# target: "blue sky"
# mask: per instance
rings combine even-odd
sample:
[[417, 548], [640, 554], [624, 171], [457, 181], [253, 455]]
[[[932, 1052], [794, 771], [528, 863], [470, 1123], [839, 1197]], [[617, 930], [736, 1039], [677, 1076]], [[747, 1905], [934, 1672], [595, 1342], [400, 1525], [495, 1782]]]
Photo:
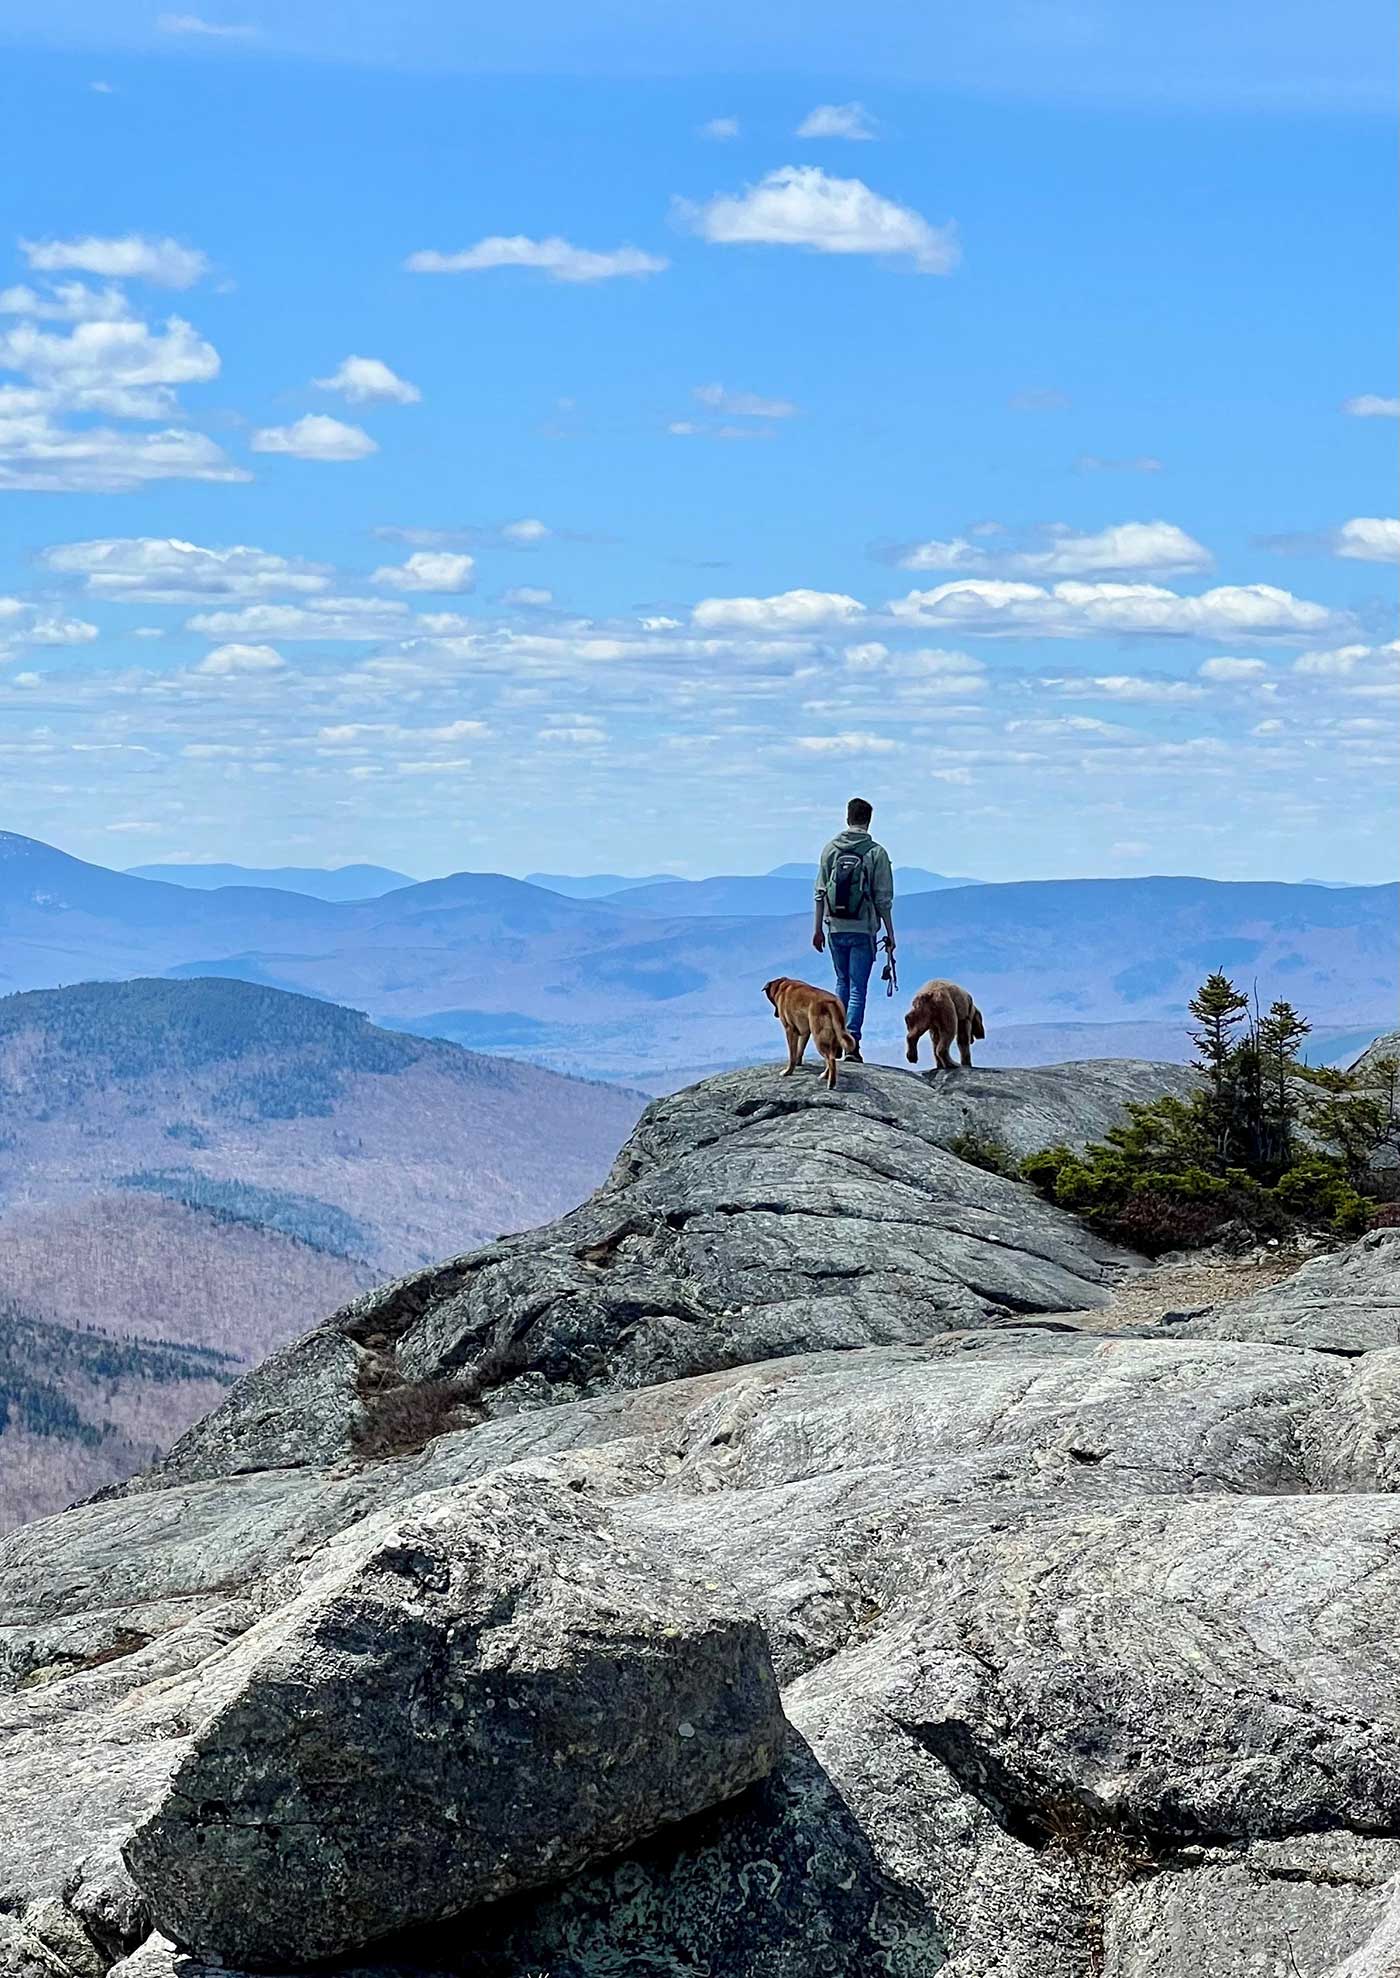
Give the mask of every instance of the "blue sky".
[[720, 6], [680, 23], [642, 7], [522, 7], [489, 19], [444, 6], [229, 6], [185, 14], [66, 0], [0, 26], [6, 93], [0, 211], [0, 752], [7, 824], [111, 865], [176, 857], [336, 863], [369, 857], [422, 875], [457, 868], [756, 870], [810, 849], [853, 789], [877, 802], [877, 828], [901, 860], [993, 878], [1150, 871], [1378, 880], [1394, 876], [1396, 660], [1390, 29], [1379, 7], [1013, 6], [922, 10]]

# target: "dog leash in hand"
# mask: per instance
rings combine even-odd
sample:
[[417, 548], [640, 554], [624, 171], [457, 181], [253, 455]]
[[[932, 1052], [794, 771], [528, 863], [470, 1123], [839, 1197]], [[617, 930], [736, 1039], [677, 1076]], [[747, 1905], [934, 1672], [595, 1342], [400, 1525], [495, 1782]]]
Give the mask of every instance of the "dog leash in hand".
[[897, 989], [897, 972], [894, 954], [886, 946], [886, 959], [881, 978], [885, 982], [887, 997], [893, 998]]

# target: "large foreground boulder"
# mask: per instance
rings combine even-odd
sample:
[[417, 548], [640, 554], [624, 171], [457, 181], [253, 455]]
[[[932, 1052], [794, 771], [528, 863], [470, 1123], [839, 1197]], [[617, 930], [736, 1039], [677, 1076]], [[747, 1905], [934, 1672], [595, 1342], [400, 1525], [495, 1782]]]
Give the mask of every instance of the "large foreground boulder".
[[391, 1932], [561, 1877], [734, 1795], [766, 1774], [777, 1760], [785, 1728], [767, 1647], [759, 1627], [669, 1565], [658, 1550], [623, 1541], [605, 1518], [549, 1479], [518, 1474], [422, 1499], [402, 1521], [348, 1543], [348, 1553], [287, 1607], [257, 1625], [206, 1672], [218, 1705], [182, 1755], [158, 1804], [126, 1843], [126, 1863], [158, 1926], [177, 1943], [222, 1964], [263, 1971], [361, 1948]]

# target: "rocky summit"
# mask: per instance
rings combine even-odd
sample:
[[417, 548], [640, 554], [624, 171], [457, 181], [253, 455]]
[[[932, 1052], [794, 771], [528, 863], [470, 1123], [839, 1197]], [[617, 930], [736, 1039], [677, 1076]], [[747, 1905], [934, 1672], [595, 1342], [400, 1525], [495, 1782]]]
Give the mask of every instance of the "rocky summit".
[[1378, 1231], [1248, 1298], [1166, 1324], [1116, 1323], [1114, 1291], [1145, 1269], [1021, 1187], [958, 1158], [963, 1138], [1095, 1137], [1129, 1099], [1178, 1086], [1175, 1067], [943, 1074], [846, 1067], [836, 1092], [766, 1067], [717, 1078], [649, 1108], [600, 1192], [567, 1217], [367, 1294], [244, 1379], [153, 1473], [0, 1542], [0, 1973], [19, 1978], [201, 1978], [216, 1968], [366, 1978], [923, 1978], [1396, 1978], [1400, 1947], [1400, 1231]]

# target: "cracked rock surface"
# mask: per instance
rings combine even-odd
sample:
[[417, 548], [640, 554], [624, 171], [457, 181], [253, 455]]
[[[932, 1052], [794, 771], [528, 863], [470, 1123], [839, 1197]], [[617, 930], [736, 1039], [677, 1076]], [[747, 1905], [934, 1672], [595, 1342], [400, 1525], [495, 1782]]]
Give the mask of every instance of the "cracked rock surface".
[[[688, 1590], [676, 1626], [703, 1631], [707, 1613], [753, 1617], [777, 1674], [788, 1727], [747, 1782], [704, 1752], [698, 1796], [669, 1785], [630, 1838], [616, 1827], [528, 1885], [487, 1880], [425, 1912], [376, 1790], [351, 1795], [343, 1839], [380, 1855], [361, 1869], [366, 1914], [347, 1924], [321, 1977], [669, 1978], [1388, 1978], [1400, 1971], [1400, 1352], [1394, 1336], [1400, 1233], [1380, 1233], [1191, 1324], [1108, 1333], [1074, 1326], [1133, 1260], [1109, 1253], [1028, 1192], [962, 1165], [921, 1128], [922, 1082], [878, 1070], [827, 1095], [752, 1072], [719, 1079], [650, 1109], [603, 1192], [563, 1222], [384, 1290], [319, 1328], [251, 1382], [141, 1485], [11, 1534], [0, 1556], [0, 1973], [44, 1978], [208, 1978], [214, 1967], [296, 1969], [329, 1940], [250, 1941], [169, 1908], [132, 1835], [162, 1832], [166, 1868], [189, 1879], [192, 1852], [169, 1818], [177, 1803], [213, 1836], [259, 1737], [227, 1729], [274, 1665], [344, 1722], [345, 1643], [303, 1658], [396, 1534], [501, 1494], [502, 1574], [563, 1613], [590, 1558], [620, 1615], [596, 1646], [626, 1655], [672, 1570]], [[354, 1749], [387, 1754], [395, 1778], [421, 1757], [392, 1683], [369, 1681]], [[531, 1786], [528, 1754], [500, 1847], [525, 1847], [547, 1791]], [[424, 1406], [370, 1456], [362, 1423], [402, 1391]], [[367, 1659], [442, 1617], [438, 1594], [368, 1639]], [[562, 1750], [548, 1789], [587, 1804], [595, 1772]], [[275, 1845], [242, 1887], [276, 1914]], [[639, 1586], [625, 1561], [664, 1560]], [[462, 1573], [463, 1614], [486, 1569]]]

